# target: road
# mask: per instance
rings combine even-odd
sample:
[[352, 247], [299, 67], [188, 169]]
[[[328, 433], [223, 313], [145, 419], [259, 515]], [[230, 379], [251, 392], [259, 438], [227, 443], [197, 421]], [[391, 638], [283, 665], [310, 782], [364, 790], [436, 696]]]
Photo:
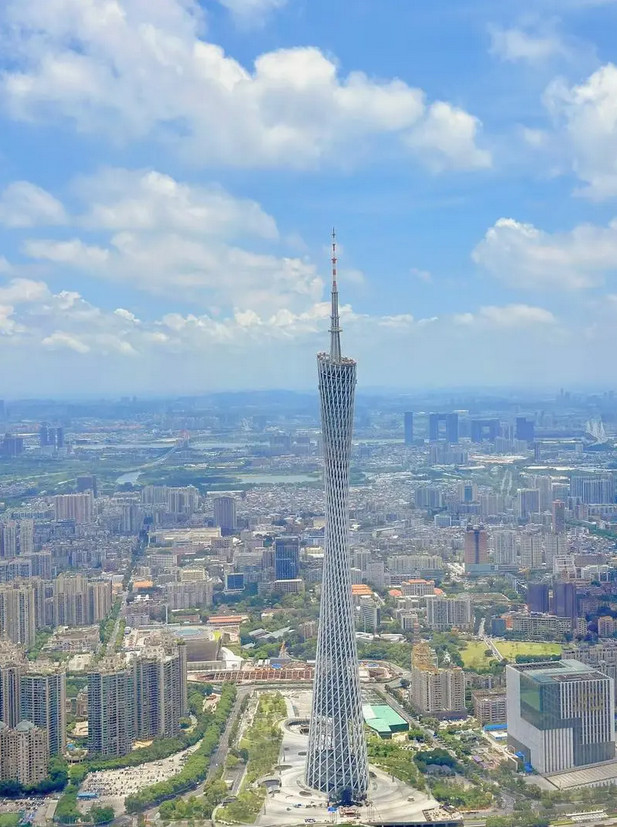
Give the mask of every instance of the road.
[[[244, 699], [253, 691], [253, 687], [241, 687], [238, 691], [234, 705], [230, 714], [224, 731], [219, 741], [218, 747], [212, 757], [206, 781], [210, 781], [218, 768], [224, 764], [229, 748], [229, 739], [232, 728], [239, 714], [240, 706]], [[201, 793], [203, 790], [204, 783], [197, 789]]]
[[121, 605], [114, 626], [113, 631], [108, 642], [106, 651], [111, 654], [115, 651], [121, 620], [124, 618], [126, 610], [127, 592], [123, 592], [121, 596]]
[[478, 636], [486, 645], [493, 653], [496, 659], [500, 662], [504, 660], [503, 656], [495, 645], [492, 639], [486, 634], [485, 629], [485, 620], [486, 619], [482, 618], [478, 630]]
[[[206, 779], [197, 786], [193, 787], [176, 798], [187, 798], [195, 796], [203, 795], [205, 786], [213, 777], [217, 769], [223, 765], [226, 759], [229, 748], [229, 739], [232, 727], [238, 716], [241, 703], [247, 695], [254, 691], [254, 686], [239, 688], [235, 703], [230, 714], [224, 731], [221, 737], [217, 748], [212, 757]], [[158, 820], [158, 810], [159, 806], [158, 804], [153, 807], [145, 810], [143, 814], [146, 818], [146, 823]]]

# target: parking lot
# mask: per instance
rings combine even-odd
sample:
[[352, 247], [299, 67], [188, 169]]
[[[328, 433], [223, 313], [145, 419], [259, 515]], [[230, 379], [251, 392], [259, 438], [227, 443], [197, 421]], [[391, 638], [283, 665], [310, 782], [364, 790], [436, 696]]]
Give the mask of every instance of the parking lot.
[[17, 799], [9, 798], [0, 798], [0, 814], [23, 813], [24, 820], [34, 824], [44, 824], [48, 818], [52, 817], [57, 801], [55, 798], [30, 797]]
[[125, 797], [135, 793], [146, 787], [159, 782], [167, 780], [178, 773], [189, 755], [199, 747], [195, 745], [186, 750], [164, 759], [139, 766], [113, 770], [105, 770], [94, 772], [89, 774], [80, 788], [80, 792], [96, 793], [99, 797], [93, 801], [83, 802], [85, 809], [89, 809], [93, 803], [113, 806], [117, 812], [122, 810]]

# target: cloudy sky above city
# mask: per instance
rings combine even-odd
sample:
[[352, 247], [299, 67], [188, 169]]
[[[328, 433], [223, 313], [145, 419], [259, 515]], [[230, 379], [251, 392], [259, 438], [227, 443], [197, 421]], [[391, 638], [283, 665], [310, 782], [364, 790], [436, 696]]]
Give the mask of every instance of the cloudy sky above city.
[[617, 53], [617, 2], [606, 0], [85, 0], [3, 0], [0, 9], [0, 375], [4, 396], [116, 393], [197, 393], [221, 389], [314, 387], [315, 351], [326, 345], [328, 324], [329, 232], [337, 224], [344, 349], [359, 360], [359, 382], [365, 387], [606, 386], [617, 382]]

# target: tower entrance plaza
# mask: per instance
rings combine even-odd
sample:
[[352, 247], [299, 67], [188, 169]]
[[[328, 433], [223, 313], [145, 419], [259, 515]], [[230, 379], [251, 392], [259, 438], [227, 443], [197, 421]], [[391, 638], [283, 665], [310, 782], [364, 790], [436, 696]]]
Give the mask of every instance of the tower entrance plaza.
[[283, 737], [279, 765], [267, 784], [268, 790], [265, 806], [256, 822], [259, 827], [291, 827], [291, 825], [352, 823], [373, 824], [413, 824], [454, 822], [459, 821], [444, 813], [432, 797], [409, 786], [375, 767], [368, 766], [368, 780], [365, 800], [360, 804], [338, 807], [335, 812], [329, 812], [327, 794], [312, 789], [306, 782], [309, 719], [312, 699], [310, 690], [281, 689], [288, 707], [288, 718], [282, 723]]

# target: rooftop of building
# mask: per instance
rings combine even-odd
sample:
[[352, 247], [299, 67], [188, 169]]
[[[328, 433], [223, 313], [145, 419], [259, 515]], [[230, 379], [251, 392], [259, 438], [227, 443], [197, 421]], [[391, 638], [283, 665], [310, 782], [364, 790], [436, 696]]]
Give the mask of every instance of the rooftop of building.
[[366, 724], [372, 729], [381, 734], [387, 734], [404, 729], [408, 729], [408, 723], [396, 712], [388, 704], [363, 704], [363, 714]]
[[565, 682], [598, 678], [606, 679], [607, 677], [593, 667], [573, 659], [563, 659], [558, 661], [520, 664], [510, 664], [509, 667], [519, 672], [527, 674], [537, 683]]
[[611, 761], [578, 769], [574, 769], [564, 772], [545, 776], [546, 780], [554, 787], [559, 790], [564, 790], [587, 786], [596, 786], [613, 783], [617, 780], [617, 760]]

